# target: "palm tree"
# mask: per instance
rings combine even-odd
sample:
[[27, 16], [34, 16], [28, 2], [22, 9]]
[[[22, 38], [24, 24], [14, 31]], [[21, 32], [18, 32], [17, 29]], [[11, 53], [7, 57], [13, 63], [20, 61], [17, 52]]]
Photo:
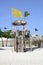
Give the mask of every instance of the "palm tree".
[[8, 28], [4, 27], [4, 31], [6, 31], [6, 29]]
[[4, 29], [7, 29], [5, 26]]
[[0, 30], [0, 35], [2, 42], [2, 47], [4, 47], [3, 38], [2, 40], [3, 34], [3, 33], [1, 29]]
[[35, 27], [35, 31], [38, 31], [37, 27], [36, 29]]
[[37, 33], [38, 29], [36, 27], [35, 29], [35, 33], [37, 36]]
[[3, 37], [7, 38], [6, 39], [6, 45], [7, 47], [8, 38], [11, 38], [11, 33], [10, 35], [11, 31], [12, 30], [8, 30], [3, 32]]
[[27, 12], [29, 11], [25, 11], [24, 13], [24, 17], [26, 17], [31, 14]]

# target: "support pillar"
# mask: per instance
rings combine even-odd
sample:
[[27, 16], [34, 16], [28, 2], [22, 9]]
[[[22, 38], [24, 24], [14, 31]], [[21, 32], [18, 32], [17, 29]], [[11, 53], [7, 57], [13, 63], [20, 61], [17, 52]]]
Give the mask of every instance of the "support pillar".
[[23, 46], [22, 44], [23, 48], [23, 52], [25, 49], [25, 27], [24, 25], [22, 30], [23, 42]]

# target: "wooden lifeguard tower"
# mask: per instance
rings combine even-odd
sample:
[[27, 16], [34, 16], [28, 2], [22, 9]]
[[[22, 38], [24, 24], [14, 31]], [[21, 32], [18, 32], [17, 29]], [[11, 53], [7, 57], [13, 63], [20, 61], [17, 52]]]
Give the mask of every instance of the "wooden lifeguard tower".
[[[17, 20], [13, 22], [12, 25], [14, 25], [14, 50], [17, 52], [23, 52], [25, 47], [25, 26], [27, 23], [23, 20]], [[22, 36], [19, 36], [17, 35], [17, 31], [16, 26], [22, 26]], [[18, 41], [18, 39], [19, 39], [19, 40]]]

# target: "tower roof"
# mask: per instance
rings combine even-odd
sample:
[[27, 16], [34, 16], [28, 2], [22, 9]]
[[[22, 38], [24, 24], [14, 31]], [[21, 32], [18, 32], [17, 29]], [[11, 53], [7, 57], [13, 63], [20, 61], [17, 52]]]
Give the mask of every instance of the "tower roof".
[[23, 20], [17, 20], [12, 23], [14, 25], [26, 25], [26, 22]]

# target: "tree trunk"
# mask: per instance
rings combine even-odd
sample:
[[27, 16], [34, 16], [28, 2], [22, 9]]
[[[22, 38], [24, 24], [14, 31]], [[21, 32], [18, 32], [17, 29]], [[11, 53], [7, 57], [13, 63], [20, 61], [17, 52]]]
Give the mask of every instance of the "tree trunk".
[[8, 38], [6, 41], [6, 48], [7, 46]]
[[1, 37], [2, 41], [2, 47], [4, 47], [4, 43], [2, 38]]

